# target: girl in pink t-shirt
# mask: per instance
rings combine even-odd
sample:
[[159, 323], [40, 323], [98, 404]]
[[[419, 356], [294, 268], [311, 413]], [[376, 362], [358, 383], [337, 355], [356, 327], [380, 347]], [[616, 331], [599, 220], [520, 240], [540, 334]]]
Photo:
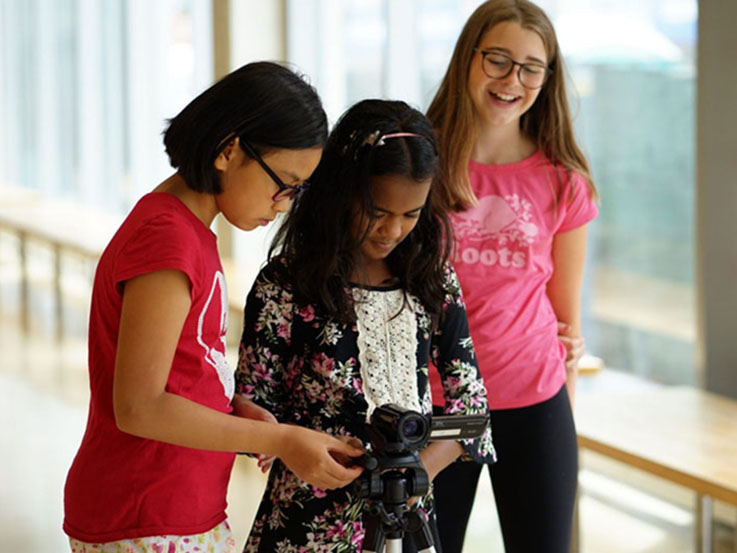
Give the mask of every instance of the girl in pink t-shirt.
[[314, 89], [292, 71], [273, 63], [258, 62], [237, 69], [198, 96], [170, 121], [163, 140], [175, 173], [139, 201], [103, 252], [95, 274], [89, 328], [90, 408], [86, 431], [65, 483], [65, 527], [73, 553], [143, 552], [147, 551], [232, 553], [236, 548], [225, 518], [226, 493], [235, 451], [278, 456], [299, 477], [321, 488], [339, 488], [354, 480], [363, 469], [343, 467], [333, 456], [361, 456], [362, 450], [326, 434], [279, 422], [267, 412], [234, 391], [234, 376], [225, 359], [228, 302], [216, 237], [209, 228], [218, 212], [236, 227], [247, 231], [266, 224], [284, 210], [317, 166], [327, 137], [327, 119]]
[[[459, 38], [446, 75], [428, 111], [441, 143], [440, 181], [453, 216], [456, 243], [454, 264], [465, 296], [471, 333], [488, 393], [498, 462], [489, 468], [507, 553], [534, 552], [559, 553], [568, 552], [577, 479], [577, 446], [571, 406], [575, 385], [575, 364], [582, 350], [580, 335], [580, 294], [585, 252], [587, 223], [597, 215], [597, 195], [586, 161], [574, 138], [565, 92], [563, 64], [553, 26], [543, 11], [529, 1], [490, 0], [481, 5], [468, 20]], [[466, 526], [482, 465], [458, 462], [435, 478], [439, 532], [443, 551], [461, 551]]]

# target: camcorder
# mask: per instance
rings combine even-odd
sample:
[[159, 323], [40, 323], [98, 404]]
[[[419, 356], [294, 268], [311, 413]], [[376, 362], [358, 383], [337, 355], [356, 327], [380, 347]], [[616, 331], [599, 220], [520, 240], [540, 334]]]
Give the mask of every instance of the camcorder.
[[416, 411], [406, 409], [394, 404], [387, 404], [376, 408], [372, 414], [370, 423], [366, 428], [372, 445], [373, 452], [379, 455], [386, 454], [416, 451], [424, 449], [430, 441], [451, 439], [455, 440], [476, 438], [483, 434], [489, 423], [489, 414], [469, 415], [458, 415], [426, 416]]
[[429, 416], [392, 404], [386, 404], [375, 409], [366, 428], [372, 451], [360, 458], [365, 470], [354, 484], [354, 491], [358, 496], [367, 500], [369, 507], [363, 518], [365, 533], [363, 551], [367, 553], [378, 553], [384, 551], [401, 551], [401, 541], [406, 532], [410, 534], [418, 551], [427, 552], [434, 551], [433, 538], [427, 522], [417, 510], [412, 510], [407, 507], [409, 497], [425, 495], [430, 488], [427, 473], [421, 463], [418, 452], [426, 447], [430, 441], [471, 439], [482, 436], [489, 423], [490, 414]]

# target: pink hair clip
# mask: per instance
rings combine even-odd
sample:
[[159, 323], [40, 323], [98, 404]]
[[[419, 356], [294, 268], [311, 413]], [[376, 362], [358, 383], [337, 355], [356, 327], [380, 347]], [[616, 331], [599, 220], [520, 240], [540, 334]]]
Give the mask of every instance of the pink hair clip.
[[381, 135], [381, 131], [377, 130], [367, 136], [362, 145], [381, 146], [385, 145], [385, 140], [390, 138], [411, 137], [416, 137], [423, 138], [423, 135], [417, 133], [407, 132], [398, 132]]

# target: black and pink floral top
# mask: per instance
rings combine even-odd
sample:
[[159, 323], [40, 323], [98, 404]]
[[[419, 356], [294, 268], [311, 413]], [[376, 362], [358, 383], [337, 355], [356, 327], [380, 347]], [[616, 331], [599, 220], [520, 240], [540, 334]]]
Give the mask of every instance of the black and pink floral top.
[[[369, 448], [365, 424], [374, 402], [363, 392], [375, 388], [362, 381], [378, 371], [390, 371], [401, 356], [385, 351], [398, 333], [395, 316], [379, 320], [388, 326], [377, 336], [360, 336], [360, 332], [375, 332], [377, 317], [371, 317], [372, 306], [400, 290], [398, 286], [355, 288], [349, 293], [362, 301], [358, 306], [362, 313], [355, 324], [348, 325], [319, 317], [313, 305], [297, 305], [289, 290], [277, 283], [273, 272], [284, 269], [277, 259], [260, 272], [248, 296], [236, 378], [237, 390], [273, 413], [280, 422], [296, 424], [332, 434], [357, 437]], [[332, 551], [342, 553], [360, 551], [364, 532], [361, 520], [366, 503], [354, 495], [351, 485], [338, 490], [317, 489], [302, 481], [277, 460], [273, 468], [244, 552], [301, 551]], [[428, 376], [430, 361], [439, 370], [444, 390], [444, 410], [446, 414], [478, 414], [488, 411], [485, 389], [478, 370], [459, 284], [452, 268], [448, 265], [443, 318], [436, 329], [418, 300], [410, 296], [404, 309], [411, 309], [410, 327], [403, 330], [415, 334], [410, 342], [416, 349], [411, 365], [416, 378], [411, 387], [417, 394], [417, 402], [405, 406], [431, 415], [432, 405]], [[489, 429], [481, 438], [462, 442], [466, 459], [491, 464], [496, 458]], [[432, 493], [418, 501], [418, 507], [429, 513], [433, 508]], [[361, 359], [371, 370], [362, 370]], [[373, 377], [379, 384], [387, 379]]]

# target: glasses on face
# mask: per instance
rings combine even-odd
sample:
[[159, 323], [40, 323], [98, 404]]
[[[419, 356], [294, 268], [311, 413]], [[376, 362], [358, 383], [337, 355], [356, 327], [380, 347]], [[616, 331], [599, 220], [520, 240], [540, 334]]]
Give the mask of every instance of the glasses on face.
[[300, 192], [305, 190], [309, 186], [309, 182], [305, 181], [300, 185], [291, 185], [285, 184], [267, 164], [262, 158], [252, 147], [244, 141], [240, 141], [245, 152], [256, 161], [276, 184], [278, 188], [276, 193], [272, 197], [272, 201], [277, 202], [286, 199], [291, 200]]
[[525, 88], [532, 89], [537, 89], [542, 87], [548, 76], [552, 73], [552, 69], [541, 64], [535, 63], [522, 63], [515, 61], [507, 55], [496, 52], [474, 48], [474, 52], [479, 52], [481, 56], [482, 69], [487, 76], [494, 79], [502, 79], [510, 75], [515, 66], [519, 66], [517, 76], [520, 82]]

